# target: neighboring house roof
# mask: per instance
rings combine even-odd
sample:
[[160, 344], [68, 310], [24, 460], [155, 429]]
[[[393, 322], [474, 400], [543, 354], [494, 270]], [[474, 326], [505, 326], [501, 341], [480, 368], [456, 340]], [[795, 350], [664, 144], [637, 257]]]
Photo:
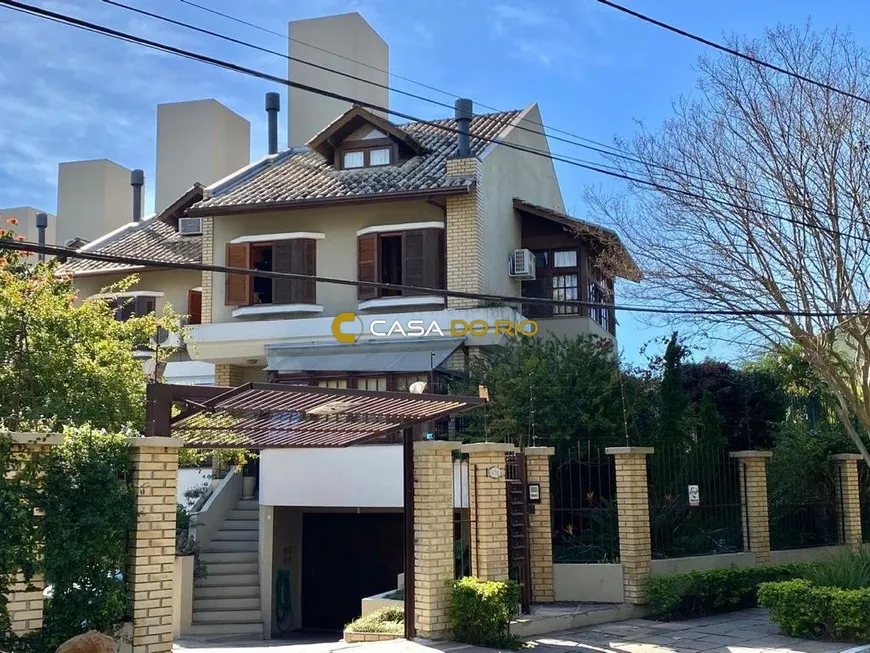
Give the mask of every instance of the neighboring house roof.
[[617, 275], [632, 281], [640, 281], [643, 273], [615, 231], [594, 223], [582, 220], [553, 209], [529, 203], [519, 198], [514, 198], [513, 203], [515, 209], [520, 212], [555, 222], [564, 226], [576, 237], [591, 237], [614, 254], [617, 264], [614, 271]]
[[[398, 130], [425, 151], [395, 165], [373, 168], [334, 170], [333, 161], [310, 149], [293, 149], [270, 157], [206, 189], [206, 197], [188, 210], [188, 215], [208, 215], [267, 210], [300, 205], [364, 199], [380, 199], [468, 192], [474, 182], [473, 178], [447, 175], [446, 160], [456, 153], [455, 122], [452, 118], [390, 127], [394, 131]], [[509, 111], [476, 116], [471, 121], [471, 153], [477, 156], [481, 155], [492, 139], [498, 138], [518, 120], [521, 111]], [[357, 108], [345, 114], [343, 118], [365, 115]], [[325, 129], [341, 128], [340, 118]], [[318, 145], [318, 135], [311, 143]]]
[[[160, 214], [150, 216], [139, 221], [128, 223], [108, 234], [81, 247], [79, 251], [159, 260], [168, 263], [200, 263], [202, 258], [202, 236], [182, 236], [178, 234], [177, 220], [184, 210], [202, 197], [203, 186], [196, 184]], [[141, 266], [85, 259], [72, 259], [57, 268], [56, 274], [72, 276], [125, 272], [143, 269]]]

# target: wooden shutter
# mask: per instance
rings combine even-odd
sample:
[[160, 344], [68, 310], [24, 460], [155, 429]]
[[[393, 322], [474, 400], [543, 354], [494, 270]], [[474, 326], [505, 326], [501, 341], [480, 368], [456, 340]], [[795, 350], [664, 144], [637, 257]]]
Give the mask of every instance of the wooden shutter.
[[[358, 272], [357, 279], [360, 281], [376, 282], [380, 280], [377, 275], [378, 265], [378, 238], [377, 234], [358, 235]], [[358, 286], [358, 296], [359, 300], [365, 300], [377, 297], [379, 293], [377, 288]]]
[[[444, 254], [444, 229], [419, 229], [405, 232], [403, 246], [403, 284], [429, 288], [444, 288], [444, 280], [446, 264]], [[404, 291], [402, 295], [413, 294]]]
[[[291, 240], [277, 241], [273, 244], [273, 271], [278, 272], [283, 272], [313, 276], [316, 274], [316, 239], [292, 239]], [[273, 304], [316, 304], [316, 284], [314, 280], [280, 279], [273, 279]]]
[[188, 292], [187, 304], [188, 302], [188, 324], [193, 325], [199, 325], [202, 321], [202, 291], [190, 289]]
[[[253, 277], [249, 275], [237, 274], [228, 274], [226, 280], [225, 304], [229, 306], [246, 306], [251, 304], [253, 283]], [[227, 243], [226, 248], [226, 266], [231, 267], [251, 269], [251, 260], [250, 245], [246, 243]]]

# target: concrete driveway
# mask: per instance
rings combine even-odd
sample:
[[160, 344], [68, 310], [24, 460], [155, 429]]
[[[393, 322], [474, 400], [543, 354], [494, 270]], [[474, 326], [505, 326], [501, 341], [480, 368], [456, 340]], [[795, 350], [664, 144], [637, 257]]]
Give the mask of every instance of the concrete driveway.
[[[748, 610], [719, 616], [680, 622], [665, 623], [636, 619], [540, 636], [529, 640], [529, 653], [838, 653], [852, 649], [849, 653], [857, 653], [864, 648], [870, 653], [870, 645], [856, 649], [854, 644], [813, 641], [784, 637], [762, 610]], [[177, 641], [173, 648], [179, 653], [207, 653], [212, 650], [216, 653], [280, 653], [275, 649], [285, 649], [286, 653], [334, 653], [358, 649], [352, 653], [493, 653], [491, 649], [449, 642], [409, 642], [402, 640], [374, 643], [346, 644], [340, 641], [302, 638], [297, 640], [274, 640], [270, 642], [194, 641]]]

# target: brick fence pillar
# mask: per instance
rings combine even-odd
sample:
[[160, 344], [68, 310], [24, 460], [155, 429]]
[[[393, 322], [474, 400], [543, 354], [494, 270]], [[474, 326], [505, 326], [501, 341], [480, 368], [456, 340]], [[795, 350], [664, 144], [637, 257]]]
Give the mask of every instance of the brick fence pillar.
[[414, 522], [415, 544], [414, 588], [415, 608], [415, 625], [418, 636], [430, 639], [444, 638], [450, 630], [450, 619], [449, 614], [451, 595], [450, 583], [454, 577], [453, 531], [454, 513], [453, 480], [453, 450], [459, 448], [459, 442], [435, 441], [419, 441], [414, 443]]
[[739, 460], [739, 471], [741, 494], [741, 513], [744, 551], [755, 553], [756, 564], [765, 564], [771, 561], [767, 482], [767, 463], [773, 452], [748, 450], [746, 451], [731, 452], [730, 456]]
[[630, 604], [646, 604], [646, 582], [651, 572], [651, 548], [649, 514], [649, 494], [647, 470], [647, 456], [654, 453], [654, 449], [650, 447], [606, 447], [606, 453], [615, 457], [616, 484], [620, 556], [623, 574], [624, 601]]
[[840, 510], [839, 510], [842, 527], [843, 543], [849, 546], [855, 551], [859, 551], [863, 544], [859, 480], [859, 465], [863, 459], [860, 454], [838, 454], [831, 456], [837, 466], [837, 492]]
[[130, 438], [133, 454], [133, 477], [137, 514], [136, 521], [131, 537], [127, 574], [130, 603], [129, 608], [133, 616], [132, 653], [170, 653], [172, 649], [173, 623], [173, 571], [175, 555], [175, 524], [178, 456], [181, 440], [162, 437]]
[[472, 575], [482, 580], [502, 581], [509, 579], [507, 519], [507, 498], [505, 474], [506, 461], [505, 454], [516, 450], [512, 444], [498, 443], [474, 443], [461, 446], [462, 453], [469, 453], [469, 499], [471, 526], [471, 551]]
[[524, 451], [526, 457], [527, 483], [539, 485], [540, 502], [530, 504], [529, 525], [529, 553], [531, 564], [531, 600], [536, 603], [550, 603], [555, 601], [552, 538], [552, 525], [550, 479], [550, 458], [556, 451], [551, 447], [528, 447]]
[[[11, 624], [11, 631], [19, 636], [42, 627], [44, 610], [44, 601], [43, 590], [45, 586], [43, 575], [37, 575], [25, 582], [24, 574], [18, 573], [14, 583], [10, 585], [6, 608]], [[24, 471], [25, 467], [33, 461], [34, 457], [48, 454], [52, 445], [60, 444], [63, 440], [62, 436], [33, 433], [15, 433], [10, 435], [12, 440], [11, 454], [14, 461], [14, 469], [6, 473], [17, 474]], [[2, 517], [0, 517], [0, 529], [2, 529]]]

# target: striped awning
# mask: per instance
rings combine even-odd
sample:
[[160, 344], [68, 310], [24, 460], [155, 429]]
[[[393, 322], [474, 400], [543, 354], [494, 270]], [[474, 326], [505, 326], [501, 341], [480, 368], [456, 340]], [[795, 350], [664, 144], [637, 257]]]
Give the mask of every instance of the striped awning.
[[368, 441], [384, 435], [472, 408], [483, 403], [479, 398], [455, 396], [324, 388], [310, 386], [249, 383], [195, 405], [172, 420], [171, 436], [183, 440], [187, 448], [244, 448], [343, 447]]

